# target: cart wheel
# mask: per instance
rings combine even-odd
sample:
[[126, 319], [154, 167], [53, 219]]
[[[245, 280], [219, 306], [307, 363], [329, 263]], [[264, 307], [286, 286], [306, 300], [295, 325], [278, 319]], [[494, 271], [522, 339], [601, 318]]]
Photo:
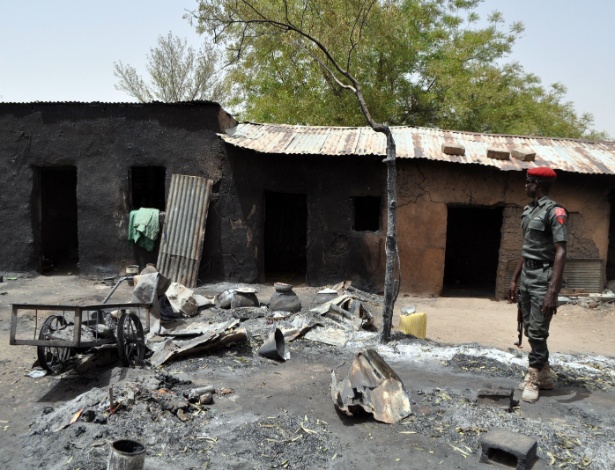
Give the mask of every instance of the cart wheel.
[[126, 367], [138, 365], [142, 364], [145, 354], [145, 341], [143, 329], [140, 319], [135, 313], [125, 313], [119, 318], [117, 329], [117, 341], [118, 353], [120, 361]]
[[[37, 355], [40, 366], [52, 373], [57, 373], [62, 363], [70, 357], [71, 348], [65, 347], [37, 346]], [[59, 315], [52, 315], [45, 320], [41, 328], [39, 335], [39, 340], [53, 340], [53, 332], [64, 329], [67, 325], [65, 318]]]

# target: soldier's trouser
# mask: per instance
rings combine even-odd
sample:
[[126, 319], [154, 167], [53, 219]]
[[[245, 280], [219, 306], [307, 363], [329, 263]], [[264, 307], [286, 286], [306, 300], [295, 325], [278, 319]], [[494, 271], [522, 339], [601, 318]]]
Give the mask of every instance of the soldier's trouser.
[[533, 269], [529, 269], [524, 266], [520, 277], [519, 294], [523, 318], [525, 334], [528, 338], [531, 348], [529, 355], [529, 366], [541, 370], [547, 363], [549, 359], [549, 352], [547, 346], [547, 339], [549, 335], [549, 329], [551, 318], [545, 319], [541, 311], [543, 303], [552, 274], [552, 267]]

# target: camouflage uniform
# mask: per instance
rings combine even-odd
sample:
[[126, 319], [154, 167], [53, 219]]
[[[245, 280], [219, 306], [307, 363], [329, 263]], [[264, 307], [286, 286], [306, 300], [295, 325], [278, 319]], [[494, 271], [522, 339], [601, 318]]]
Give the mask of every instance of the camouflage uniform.
[[529, 355], [529, 366], [540, 371], [549, 361], [549, 352], [547, 346], [547, 340], [551, 318], [545, 318], [541, 311], [544, 299], [552, 276], [556, 242], [567, 242], [568, 237], [567, 220], [567, 212], [563, 207], [559, 206], [547, 196], [525, 207], [522, 216], [522, 227], [524, 236], [522, 252], [524, 263], [519, 281], [519, 300], [522, 311], [525, 333], [531, 346], [531, 351]]

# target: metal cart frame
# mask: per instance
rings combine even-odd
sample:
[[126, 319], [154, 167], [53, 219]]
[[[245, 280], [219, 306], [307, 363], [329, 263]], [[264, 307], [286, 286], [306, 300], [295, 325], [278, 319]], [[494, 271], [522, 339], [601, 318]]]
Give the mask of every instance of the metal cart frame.
[[[86, 349], [107, 344], [117, 344], [120, 361], [125, 367], [142, 363], [145, 353], [145, 335], [141, 318], [145, 319], [145, 329], [149, 332], [151, 304], [137, 303], [120, 303], [108, 304], [104, 303], [84, 306], [32, 304], [13, 304], [12, 311], [10, 338], [10, 345], [25, 345], [36, 346], [40, 366], [52, 372], [56, 372], [60, 365], [70, 357], [72, 349]], [[27, 312], [34, 312], [34, 333], [32, 339], [17, 338], [17, 331], [20, 316], [25, 316]], [[114, 336], [109, 334], [113, 329], [101, 332], [97, 325], [106, 325], [111, 311], [119, 312]], [[82, 338], [83, 327], [90, 327], [91, 338], [86, 339]], [[63, 334], [60, 340], [53, 334], [67, 329]], [[68, 327], [73, 327], [72, 335], [68, 334]], [[38, 323], [43, 319], [40, 329]], [[58, 312], [49, 316], [49, 312]]]

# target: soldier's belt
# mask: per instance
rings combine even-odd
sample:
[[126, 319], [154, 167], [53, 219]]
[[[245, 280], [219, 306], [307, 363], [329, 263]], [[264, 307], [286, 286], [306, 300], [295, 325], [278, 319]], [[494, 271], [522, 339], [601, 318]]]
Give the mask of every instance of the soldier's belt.
[[527, 269], [546, 269], [552, 266], [554, 262], [548, 261], [541, 261], [537, 260], [525, 259], [524, 264]]

